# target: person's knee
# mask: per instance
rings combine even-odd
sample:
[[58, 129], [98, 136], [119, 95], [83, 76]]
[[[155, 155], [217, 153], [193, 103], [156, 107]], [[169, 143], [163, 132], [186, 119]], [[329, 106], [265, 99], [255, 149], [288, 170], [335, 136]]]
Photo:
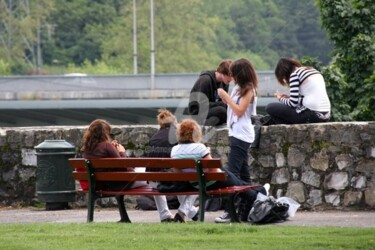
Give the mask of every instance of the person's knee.
[[275, 113], [275, 111], [277, 108], [277, 103], [269, 103], [266, 107], [265, 109], [267, 113], [271, 115]]
[[223, 107], [216, 107], [212, 109], [208, 113], [205, 125], [209, 125], [213, 126], [220, 125], [224, 123], [226, 123], [227, 116], [227, 112], [225, 108]]

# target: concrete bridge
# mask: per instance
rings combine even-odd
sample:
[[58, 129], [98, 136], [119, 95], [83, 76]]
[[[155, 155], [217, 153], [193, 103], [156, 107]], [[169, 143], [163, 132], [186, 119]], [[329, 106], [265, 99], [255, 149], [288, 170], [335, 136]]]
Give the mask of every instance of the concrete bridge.
[[[179, 119], [187, 115], [186, 110], [190, 90], [200, 73], [187, 73], [183, 74], [161, 74], [155, 75], [154, 87], [151, 83], [151, 75], [122, 75], [100, 76], [71, 75], [65, 76], [24, 76], [0, 77], [0, 127], [28, 126], [63, 125], [85, 125], [97, 118], [106, 119], [113, 124], [154, 124], [158, 108], [167, 108], [176, 113]], [[272, 71], [259, 71], [258, 74], [260, 82], [259, 93], [259, 113], [263, 110], [267, 103], [274, 101], [273, 94], [277, 89], [283, 89], [277, 82]]]

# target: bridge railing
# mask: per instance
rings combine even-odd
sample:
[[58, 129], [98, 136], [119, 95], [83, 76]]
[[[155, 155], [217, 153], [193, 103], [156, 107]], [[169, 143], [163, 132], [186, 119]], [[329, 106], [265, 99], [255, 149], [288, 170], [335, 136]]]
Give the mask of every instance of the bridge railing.
[[[155, 75], [155, 82], [154, 89], [151, 89], [151, 80], [150, 75], [143, 74], [135, 75], [92, 75], [84, 76], [80, 75], [58, 76], [22, 76], [0, 77], [0, 100], [45, 100], [68, 99], [113, 99], [176, 98], [187, 98], [193, 85], [199, 76], [199, 72], [198, 73], [160, 74]], [[278, 89], [284, 89], [277, 82], [272, 71], [258, 71], [259, 83], [259, 95], [262, 97], [270, 97]]]

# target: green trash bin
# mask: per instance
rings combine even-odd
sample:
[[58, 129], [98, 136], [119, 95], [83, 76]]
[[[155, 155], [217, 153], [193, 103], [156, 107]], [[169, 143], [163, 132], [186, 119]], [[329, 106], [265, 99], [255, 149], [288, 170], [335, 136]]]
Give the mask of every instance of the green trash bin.
[[72, 175], [72, 170], [69, 165], [68, 159], [75, 157], [75, 147], [64, 140], [46, 140], [35, 147], [36, 151], [37, 160], [36, 183], [36, 192], [38, 200], [46, 203], [46, 210], [57, 210], [70, 208], [68, 202], [74, 202], [76, 193], [75, 188], [75, 182]]

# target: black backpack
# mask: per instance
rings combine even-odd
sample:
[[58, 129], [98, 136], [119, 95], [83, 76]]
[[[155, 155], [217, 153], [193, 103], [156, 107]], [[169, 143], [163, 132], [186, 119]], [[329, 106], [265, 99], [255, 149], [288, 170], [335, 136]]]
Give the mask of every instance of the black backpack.
[[271, 223], [285, 221], [288, 217], [289, 203], [277, 202], [274, 197], [270, 196], [263, 199], [257, 199], [254, 203], [252, 208], [248, 216], [248, 221], [251, 222], [260, 224], [267, 223]]

